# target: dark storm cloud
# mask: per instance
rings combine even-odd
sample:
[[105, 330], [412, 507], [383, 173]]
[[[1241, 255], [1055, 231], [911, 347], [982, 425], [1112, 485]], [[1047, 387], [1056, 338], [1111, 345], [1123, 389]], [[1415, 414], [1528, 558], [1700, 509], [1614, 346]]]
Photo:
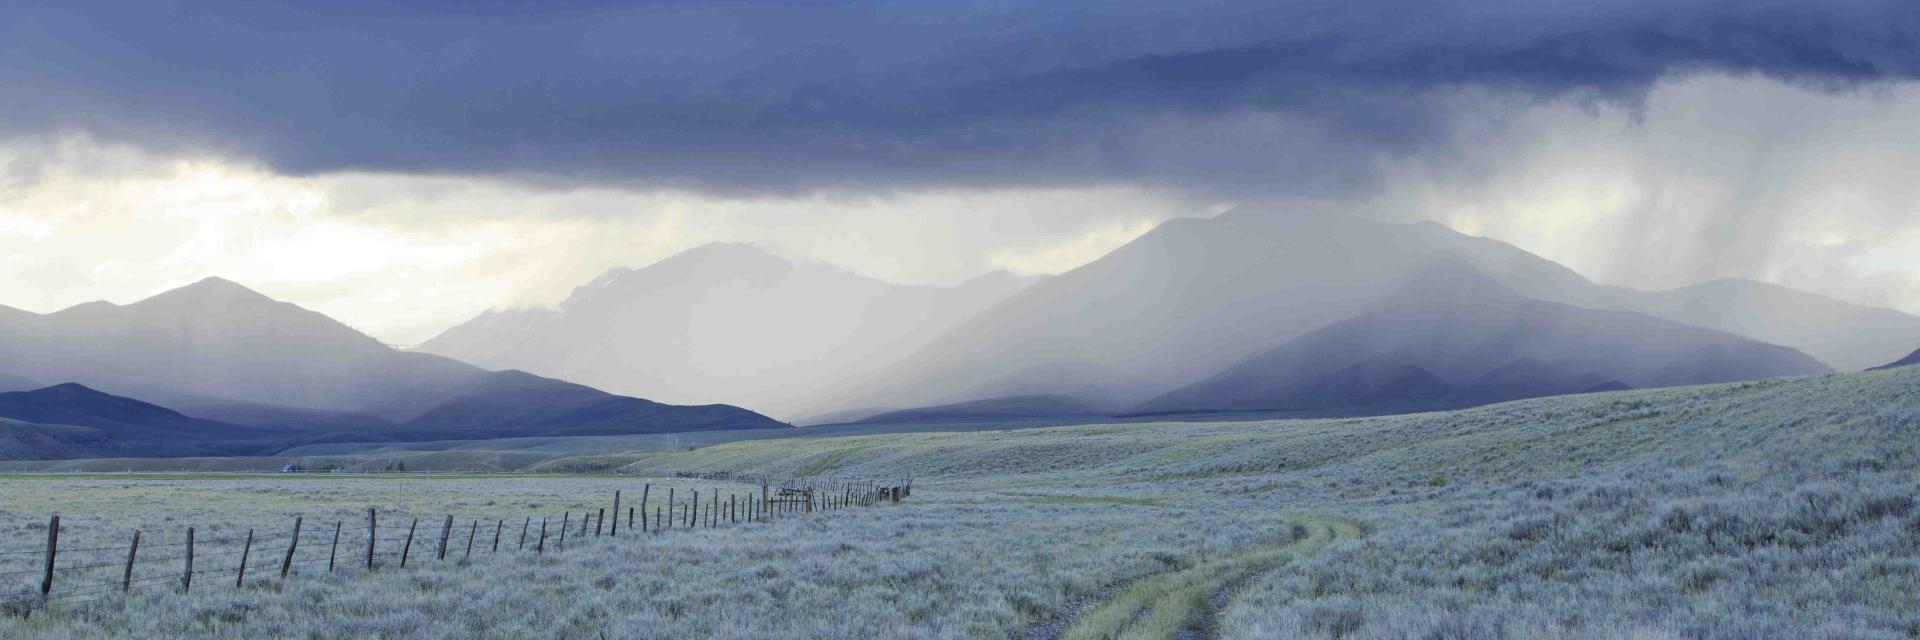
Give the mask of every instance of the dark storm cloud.
[[291, 174], [352, 170], [489, 174], [735, 191], [823, 187], [1076, 184], [1122, 180], [1208, 190], [1337, 193], [1367, 185], [1382, 154], [1448, 153], [1450, 122], [1462, 116], [1488, 118], [1542, 99], [1634, 101], [1661, 77], [1694, 72], [1757, 73], [1836, 90], [1920, 73], [1920, 6], [1908, 0], [1840, 2], [1583, 2], [1488, 0], [1452, 3], [1396, 0], [1383, 2], [842, 3], [413, 3], [400, 10], [381, 3], [32, 2], [0, 10], [0, 135], [19, 137], [82, 129], [109, 140], [244, 155]]

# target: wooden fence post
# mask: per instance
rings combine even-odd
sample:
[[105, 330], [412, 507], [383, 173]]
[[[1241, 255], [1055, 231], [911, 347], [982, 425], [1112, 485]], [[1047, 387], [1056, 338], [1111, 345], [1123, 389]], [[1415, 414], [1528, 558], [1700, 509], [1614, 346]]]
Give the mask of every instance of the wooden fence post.
[[691, 490], [692, 496], [686, 516], [685, 526], [690, 528], [696, 526], [698, 522], [698, 509], [699, 503], [698, 490]]
[[418, 520], [417, 517], [411, 520], [410, 526], [403, 547], [403, 551], [400, 566], [403, 570], [407, 565], [410, 553], [411, 544], [414, 538]]
[[478, 520], [472, 522], [470, 529], [470, 533], [465, 552], [463, 558], [470, 558], [473, 547], [473, 544], [477, 531]]
[[442, 536], [439, 543], [436, 560], [444, 561], [447, 550], [453, 522], [453, 516], [449, 513], [444, 522]]
[[284, 580], [289, 574], [292, 562], [295, 555], [301, 532], [303, 515], [297, 516], [289, 547], [284, 559], [281, 574], [281, 579]]
[[537, 543], [536, 550], [537, 555], [544, 552], [544, 541], [546, 538], [547, 518], [543, 516], [542, 528], [539, 534], [539, 539]]
[[366, 559], [366, 569], [370, 571], [374, 566], [375, 551], [377, 538], [377, 512], [376, 508], [369, 507], [369, 518], [368, 539]]
[[136, 530], [133, 535], [127, 558], [123, 579], [122, 592], [129, 591], [135, 561], [140, 541], [140, 531]]
[[523, 524], [523, 529], [519, 539], [518, 550], [524, 551], [524, 544], [527, 538], [530, 524], [530, 515]]
[[557, 549], [563, 550], [567, 532], [570, 527], [570, 511], [563, 513], [563, 520], [557, 544]]
[[656, 506], [654, 509], [654, 526], [652, 530], [655, 534], [659, 533], [661, 525], [662, 513], [661, 508]]
[[55, 567], [58, 545], [58, 537], [60, 526], [60, 517], [55, 513], [50, 520], [48, 538], [46, 546], [44, 576], [41, 588], [41, 595], [44, 600], [50, 593], [54, 579]]
[[497, 554], [500, 540], [504, 525], [504, 519], [497, 520], [496, 533], [493, 539], [492, 550], [491, 552]]
[[236, 578], [236, 588], [243, 586], [245, 572], [250, 555], [250, 550], [254, 535], [254, 531], [249, 529], [244, 543], [242, 555], [238, 566]]
[[621, 494], [620, 490], [616, 490], [613, 505], [613, 511], [615, 518], [608, 535], [612, 537], [617, 537], [619, 528], [620, 512], [620, 504]]
[[329, 565], [328, 569], [329, 573], [334, 571], [338, 547], [342, 526], [342, 522], [336, 520], [336, 528], [332, 540], [329, 557]]
[[[600, 508], [595, 521], [594, 537], [601, 537], [602, 532], [605, 521], [605, 508]], [[616, 518], [616, 526], [617, 524], [617, 516]]]
[[182, 579], [182, 589], [184, 593], [190, 591], [191, 581], [193, 573], [193, 565], [195, 545], [195, 528], [190, 526], [187, 532], [184, 559], [184, 567]]
[[[668, 501], [666, 506], [667, 526], [672, 526], [674, 520], [677, 516], [675, 511], [677, 508], [677, 503], [675, 499], [675, 488], [670, 487]], [[659, 522], [656, 522], [656, 528], [658, 528]]]
[[646, 517], [648, 513], [648, 502], [650, 495], [650, 483], [643, 485], [643, 496], [639, 508], [641, 519], [641, 530], [644, 532], [648, 531]]

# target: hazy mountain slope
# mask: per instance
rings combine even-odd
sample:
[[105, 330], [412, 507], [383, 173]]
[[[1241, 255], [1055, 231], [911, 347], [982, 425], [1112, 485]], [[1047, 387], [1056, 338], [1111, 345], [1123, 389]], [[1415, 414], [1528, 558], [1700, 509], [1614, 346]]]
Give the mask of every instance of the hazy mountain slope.
[[1528, 397], [1580, 392], [1619, 382], [1637, 388], [1686, 385], [1827, 372], [1828, 367], [1795, 350], [1631, 312], [1588, 309], [1524, 297], [1464, 263], [1441, 261], [1421, 268], [1382, 304], [1351, 319], [1340, 321], [1249, 359], [1200, 383], [1175, 390], [1138, 408], [1143, 412], [1234, 410], [1296, 411], [1346, 409], [1356, 412], [1480, 404]]
[[1613, 292], [1596, 306], [1629, 309], [1680, 322], [1720, 330], [1800, 350], [1842, 371], [1857, 371], [1883, 364], [1920, 342], [1920, 317], [1889, 309], [1866, 307], [1779, 286], [1746, 280], [1726, 279], [1673, 290], [1645, 292]]
[[860, 424], [919, 422], [941, 420], [1028, 417], [1094, 416], [1104, 414], [1102, 410], [1069, 397], [1057, 396], [1018, 396], [1020, 397], [997, 398], [929, 407], [891, 411], [856, 420]]
[[[130, 398], [103, 393], [78, 384], [68, 383], [30, 391], [0, 393], [0, 417], [27, 423], [85, 428], [81, 432], [47, 432], [42, 428], [40, 435], [50, 435], [86, 456], [127, 455], [163, 457], [255, 453], [286, 436], [280, 432], [189, 417], [173, 410]], [[30, 441], [34, 435], [22, 432], [14, 435]]]
[[444, 355], [490, 368], [519, 369], [676, 403], [730, 402], [785, 416], [829, 384], [911, 353], [933, 337], [1033, 281], [996, 272], [953, 287], [902, 286], [868, 278], [823, 265], [790, 261], [749, 245], [718, 243], [699, 247], [640, 269], [616, 269], [575, 290], [557, 309], [488, 312], [421, 345], [419, 351]]
[[[1209, 377], [1250, 356], [1387, 302], [1399, 282], [1432, 259], [1456, 259], [1524, 297], [1591, 308], [1635, 311], [1688, 324], [1697, 322], [1760, 341], [1804, 345], [1851, 364], [1892, 344], [1911, 345], [1898, 330], [1874, 331], [1876, 326], [1906, 326], [1903, 313], [1854, 307], [1777, 287], [1717, 285], [1654, 293], [1596, 285], [1561, 265], [1498, 241], [1465, 235], [1434, 223], [1397, 223], [1337, 215], [1235, 210], [1210, 219], [1174, 219], [1098, 260], [1024, 290], [960, 326], [900, 364], [835, 386], [811, 409], [823, 413], [848, 407], [928, 405], [1018, 395], [1065, 395], [1119, 411]], [[1359, 394], [1375, 385], [1418, 384], [1417, 372], [1363, 367], [1327, 383]], [[1740, 297], [1765, 303], [1743, 306], [1715, 299], [1728, 288], [1746, 291]], [[1807, 317], [1808, 331], [1763, 316]], [[1554, 389], [1589, 380], [1583, 377], [1545, 385]], [[1781, 307], [1811, 308], [1815, 311], [1784, 311]], [[1631, 381], [1598, 380], [1596, 386]]]
[[0, 392], [18, 391], [29, 390], [47, 386], [34, 380], [21, 376], [3, 373], [0, 373]]
[[1462, 235], [1431, 223], [1400, 224], [1327, 214], [1291, 214], [1238, 210], [1209, 219], [1175, 219], [1095, 261], [1023, 290], [952, 331], [900, 365], [844, 385], [852, 391], [828, 395], [818, 408], [929, 404], [1014, 395], [1069, 395], [1100, 406], [1121, 409], [1206, 377], [1253, 354], [1355, 314], [1382, 300], [1409, 270], [1438, 256], [1455, 256], [1493, 275], [1508, 286], [1526, 293], [1593, 286], [1570, 270], [1500, 242]]
[[[129, 305], [91, 303], [43, 316], [28, 314], [7, 320], [10, 331], [0, 334], [0, 359], [16, 373], [40, 379], [75, 381], [123, 395], [160, 399], [197, 399], [191, 404], [216, 406], [214, 413], [230, 416], [254, 413], [257, 423], [306, 430], [326, 428], [311, 422], [320, 416], [359, 413], [402, 426], [393, 437], [406, 437], [406, 426], [428, 416], [463, 415], [462, 426], [478, 433], [504, 431], [533, 435], [541, 428], [558, 428], [569, 418], [589, 419], [588, 427], [646, 434], [672, 428], [769, 428], [782, 423], [734, 407], [676, 407], [629, 398], [624, 404], [604, 392], [557, 380], [486, 370], [432, 354], [399, 352], [322, 315], [271, 299], [224, 280], [209, 279]], [[460, 412], [478, 394], [497, 407], [518, 407], [516, 411]], [[217, 407], [221, 404], [288, 406], [275, 417], [272, 410]], [[443, 434], [450, 426], [444, 419], [417, 424]], [[357, 417], [340, 427], [378, 427]], [[601, 411], [584, 416], [579, 411], [589, 402]], [[576, 399], [573, 403], [553, 402], [556, 397]]]
[[1920, 364], [1920, 350], [1916, 350], [1911, 354], [1900, 360], [1874, 368], [1876, 370], [1881, 370]]

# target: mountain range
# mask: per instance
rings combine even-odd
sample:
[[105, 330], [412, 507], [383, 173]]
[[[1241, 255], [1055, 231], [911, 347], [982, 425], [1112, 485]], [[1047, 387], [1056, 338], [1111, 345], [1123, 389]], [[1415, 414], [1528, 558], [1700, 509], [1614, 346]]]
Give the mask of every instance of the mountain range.
[[790, 260], [747, 244], [715, 243], [698, 247], [640, 269], [615, 269], [578, 288], [556, 308], [489, 311], [422, 344], [417, 349], [496, 369], [519, 369], [670, 402], [691, 403], [731, 402], [781, 416], [807, 405], [829, 385], [914, 352], [955, 325], [1039, 279], [993, 272], [950, 287], [896, 285], [820, 264]]
[[10, 376], [30, 380], [79, 383], [104, 392], [191, 411], [191, 415], [218, 422], [229, 421], [310, 439], [411, 440], [562, 434], [583, 435], [781, 427], [782, 422], [730, 405], [678, 406], [611, 394], [581, 385], [516, 371], [490, 371], [436, 355], [398, 351], [323, 315], [271, 299], [229, 281], [211, 278], [128, 305], [95, 302], [44, 315], [6, 309], [0, 316], [0, 362]]
[[1724, 279], [1672, 290], [1644, 291], [1596, 284], [1563, 266], [1509, 245], [1432, 224], [1241, 209], [1213, 217], [1174, 219], [1082, 267], [1047, 278], [994, 273], [946, 287], [897, 285], [738, 244], [709, 244], [641, 268], [610, 270], [550, 309], [495, 310], [455, 327], [414, 350], [397, 350], [323, 315], [214, 277], [124, 306], [98, 301], [43, 315], [0, 306], [0, 457], [235, 455], [314, 444], [656, 433], [788, 426], [736, 403], [782, 416], [821, 414], [814, 422], [909, 422], [1260, 412], [1287, 415], [1354, 415], [1460, 407], [1537, 396], [1815, 374], [1884, 364], [1920, 344], [1920, 318], [1755, 282]]
[[[1656, 362], [1659, 348], [1714, 349], [1723, 357], [1692, 370], [1676, 365], [1667, 375], [1634, 377], [1583, 368], [1553, 372], [1564, 379], [1540, 390], [1560, 392], [1586, 382], [1605, 387], [1702, 383], [1734, 378], [1813, 374], [1832, 370], [1821, 355], [1860, 369], [1920, 344], [1920, 317], [1851, 305], [1760, 283], [1725, 281], [1670, 291], [1647, 292], [1596, 284], [1558, 264], [1498, 241], [1465, 235], [1434, 223], [1397, 223], [1331, 214], [1299, 214], [1241, 209], [1215, 217], [1171, 220], [1098, 260], [1021, 290], [891, 367], [839, 385], [814, 408], [821, 412], [854, 407], [915, 407], [1034, 395], [1067, 397], [1112, 413], [1203, 409], [1193, 403], [1204, 382], [1222, 386], [1233, 371], [1247, 376], [1277, 362], [1270, 354], [1309, 334], [1368, 314], [1367, 323], [1405, 324], [1404, 332], [1435, 332], [1433, 323], [1465, 324], [1495, 342], [1510, 326], [1526, 332], [1577, 331], [1594, 323], [1566, 319], [1576, 312], [1564, 308], [1560, 324], [1539, 325], [1540, 317], [1506, 315], [1380, 317], [1377, 311], [1419, 288], [1408, 284], [1437, 263], [1472, 272], [1519, 298], [1587, 310], [1625, 313], [1636, 324], [1656, 326], [1675, 341], [1596, 340]], [[1411, 369], [1342, 360], [1309, 364], [1308, 370], [1345, 394], [1380, 389], [1335, 403], [1356, 413], [1395, 405], [1423, 406], [1514, 396], [1513, 390], [1483, 393], [1472, 389], [1476, 382], [1430, 370], [1439, 380], [1427, 380]], [[1477, 362], [1484, 375], [1510, 365], [1504, 374], [1519, 380], [1537, 378], [1552, 361], [1518, 356], [1511, 362]], [[1277, 396], [1272, 402], [1233, 403], [1229, 406], [1298, 406]], [[1285, 387], [1295, 394], [1334, 393], [1335, 388]], [[1758, 368], [1742, 372], [1722, 366], [1746, 358]], [[1536, 305], [1503, 305], [1512, 312], [1543, 309]], [[1554, 339], [1579, 345], [1580, 336], [1562, 335]], [[1674, 323], [1712, 331], [1680, 332]], [[1802, 358], [1771, 347], [1801, 350]]]

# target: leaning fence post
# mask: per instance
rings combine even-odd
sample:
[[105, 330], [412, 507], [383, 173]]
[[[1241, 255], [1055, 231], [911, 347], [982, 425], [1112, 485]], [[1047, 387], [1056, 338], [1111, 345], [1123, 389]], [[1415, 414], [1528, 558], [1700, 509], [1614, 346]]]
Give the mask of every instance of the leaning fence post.
[[404, 544], [400, 567], [404, 569], [407, 565], [411, 546], [417, 526], [418, 519], [414, 518], [411, 522]]
[[[530, 524], [530, 515], [523, 524], [523, 529], [519, 539], [518, 548], [516, 549], [523, 551], [524, 549], [524, 544], [527, 538]], [[543, 519], [543, 527], [544, 525], [544, 517]]]
[[546, 538], [547, 518], [543, 517], [542, 527], [539, 534], [539, 539], [536, 548], [536, 554], [543, 553], [544, 547], [544, 541]]
[[472, 522], [470, 529], [470, 533], [465, 552], [463, 558], [470, 558], [477, 529], [478, 521], [476, 520]]
[[184, 593], [190, 591], [195, 548], [195, 528], [190, 526], [187, 531], [184, 558], [184, 567], [182, 579], [182, 589]]
[[[595, 521], [595, 537], [600, 537], [602, 534], [602, 530], [605, 523], [605, 508], [600, 508]], [[617, 511], [616, 509], [616, 527], [617, 525]]]
[[439, 543], [437, 556], [437, 560], [444, 560], [451, 532], [451, 528], [453, 521], [453, 516], [449, 514], [446, 518], [443, 527], [442, 536]]
[[128, 591], [130, 587], [134, 564], [140, 541], [140, 531], [136, 530], [133, 535], [127, 558], [123, 579], [122, 592]]
[[303, 516], [296, 516], [296, 520], [288, 551], [283, 561], [281, 576], [283, 580], [288, 576], [290, 569], [299, 541], [302, 526]]
[[493, 539], [492, 548], [491, 552], [497, 554], [502, 533], [504, 526], [504, 518], [497, 521], [495, 537]]
[[620, 502], [621, 494], [620, 490], [616, 490], [613, 505], [613, 512], [615, 516], [615, 520], [611, 526], [608, 535], [612, 537], [617, 537], [619, 528], [620, 510]]
[[250, 555], [250, 550], [254, 535], [254, 531], [249, 528], [244, 544], [242, 554], [237, 571], [236, 580], [236, 588], [242, 586], [244, 580], [245, 572]]
[[376, 508], [368, 508], [369, 516], [368, 539], [366, 558], [366, 569], [370, 570], [374, 568], [374, 562], [377, 537], [377, 513]]
[[332, 540], [329, 556], [329, 565], [328, 570], [330, 574], [334, 570], [342, 524], [340, 521], [336, 521], [336, 528]]
[[58, 542], [58, 536], [60, 525], [60, 518], [57, 514], [51, 516], [45, 556], [45, 565], [43, 582], [41, 588], [41, 594], [44, 599], [49, 595], [53, 584]]
[[557, 549], [564, 549], [564, 544], [568, 528], [570, 528], [570, 511], [563, 513], [563, 522], [560, 530], [560, 534], [557, 543]]

